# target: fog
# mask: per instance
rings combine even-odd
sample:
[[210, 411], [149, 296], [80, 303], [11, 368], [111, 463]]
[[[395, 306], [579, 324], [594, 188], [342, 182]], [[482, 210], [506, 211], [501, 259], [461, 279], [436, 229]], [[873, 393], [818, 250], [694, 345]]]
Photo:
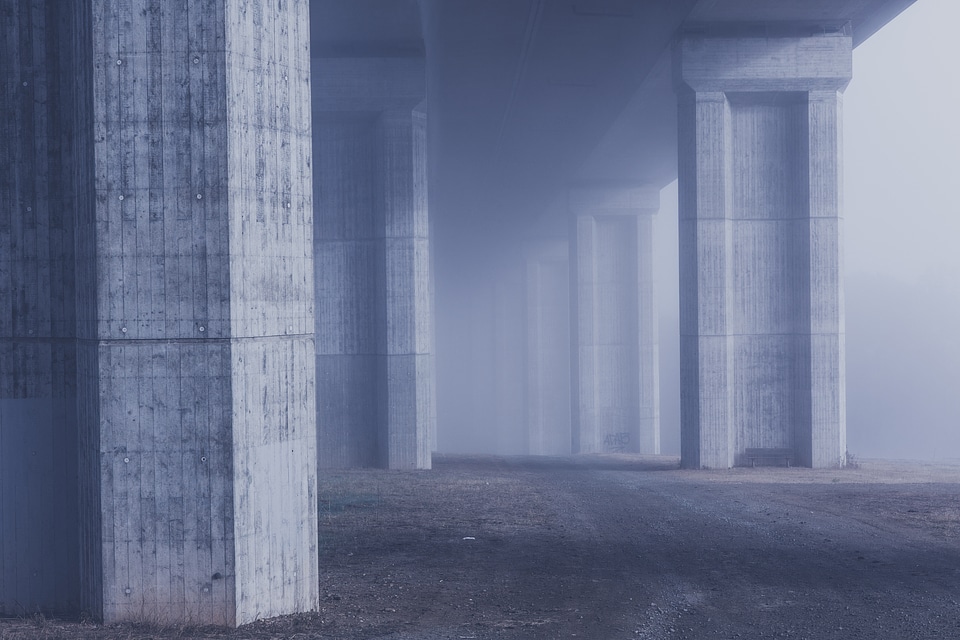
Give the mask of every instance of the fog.
[[[956, 66], [960, 51], [953, 29], [960, 16], [960, 6], [952, 0], [920, 0], [854, 51], [854, 77], [844, 94], [844, 146], [843, 150], [846, 284], [847, 426], [849, 452], [859, 457], [926, 458], [960, 457], [960, 339], [953, 330], [960, 325], [960, 253], [954, 247], [960, 235], [960, 207], [953, 191], [960, 175], [960, 126], [954, 114], [960, 99]], [[515, 246], [455, 261], [443, 257], [445, 251], [464, 251], [468, 245], [444, 241], [452, 228], [436, 217], [441, 268], [437, 275], [439, 445], [440, 451], [522, 453], [525, 441], [522, 262]], [[656, 230], [655, 263], [660, 322], [661, 451], [679, 455], [679, 384], [677, 182], [663, 189]], [[555, 220], [547, 236], [563, 234], [562, 216], [548, 210], [541, 218]], [[466, 266], [461, 274], [450, 273], [454, 262]], [[492, 246], [478, 240], [472, 246]]]
[[[960, 456], [960, 256], [960, 207], [955, 190], [960, 181], [960, 122], [955, 115], [960, 99], [960, 51], [954, 27], [960, 20], [960, 5], [953, 0], [920, 0], [854, 51], [854, 78], [844, 94], [844, 161], [848, 448], [855, 456], [929, 459]], [[661, 306], [661, 416], [664, 453], [679, 454], [679, 392], [677, 306], [677, 185], [673, 182], [662, 194], [656, 262]]]

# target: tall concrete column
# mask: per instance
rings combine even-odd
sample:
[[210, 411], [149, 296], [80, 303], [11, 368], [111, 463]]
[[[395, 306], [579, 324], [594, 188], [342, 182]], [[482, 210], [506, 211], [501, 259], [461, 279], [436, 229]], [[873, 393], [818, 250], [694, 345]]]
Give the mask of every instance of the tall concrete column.
[[574, 453], [608, 452], [660, 453], [658, 333], [653, 278], [653, 217], [659, 208], [659, 190], [651, 187], [617, 188], [571, 188], [568, 205], [572, 214], [570, 242], [571, 350], [571, 410]]
[[682, 459], [686, 467], [726, 467], [745, 463], [746, 448], [789, 448], [797, 462], [814, 468], [843, 465], [845, 448], [844, 341], [840, 187], [840, 95], [851, 76], [851, 38], [842, 31], [811, 36], [783, 33], [759, 37], [707, 29], [681, 37], [676, 52], [675, 68], [679, 99], [681, 399]]
[[83, 607], [106, 621], [133, 620], [230, 625], [318, 607], [315, 398], [308, 0], [268, 3], [216, 0], [149, 4], [93, 2], [92, 11], [92, 86], [95, 210], [78, 221], [79, 385]]
[[317, 313], [316, 321], [318, 450], [320, 467], [381, 466], [391, 468], [429, 468], [431, 464], [432, 428], [432, 329], [429, 238], [427, 207], [425, 80], [422, 58], [313, 58], [316, 161], [315, 253]]
[[76, 320], [75, 225], [78, 217], [89, 217], [94, 206], [89, 93], [93, 90], [89, 3], [33, 0], [6, 4], [0, 12], [0, 210], [0, 615], [28, 615], [38, 611], [55, 614], [74, 614], [79, 609], [80, 579], [78, 536]]
[[526, 308], [526, 392], [525, 397], [528, 452], [533, 455], [567, 455], [571, 453], [570, 379], [570, 303], [569, 298], [570, 272], [567, 240], [542, 240], [528, 243], [524, 249], [526, 264], [525, 298]]

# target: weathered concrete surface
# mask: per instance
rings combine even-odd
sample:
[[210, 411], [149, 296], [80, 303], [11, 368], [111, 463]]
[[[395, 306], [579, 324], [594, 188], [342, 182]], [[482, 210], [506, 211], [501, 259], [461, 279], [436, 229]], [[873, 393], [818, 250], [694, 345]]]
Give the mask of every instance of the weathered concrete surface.
[[648, 187], [621, 188], [584, 187], [570, 190], [568, 204], [572, 214], [570, 259], [571, 287], [571, 336], [572, 348], [571, 377], [573, 450], [579, 453], [611, 452], [660, 453], [659, 410], [658, 322], [653, 281], [652, 227], [654, 215], [659, 208], [659, 189]]
[[534, 455], [565, 455], [571, 453], [570, 350], [570, 313], [569, 288], [570, 284], [569, 243], [565, 240], [543, 240], [529, 243], [524, 247], [526, 266], [525, 290], [526, 380], [525, 398], [528, 453]]
[[77, 2], [64, 6], [45, 0], [32, 0], [0, 6], [0, 299], [0, 615], [28, 615], [38, 610], [48, 613], [70, 613], [78, 610], [80, 573], [78, 544], [76, 335], [75, 220], [92, 209], [90, 146], [90, 104], [84, 97], [92, 88], [89, 3]]
[[678, 74], [680, 145], [681, 420], [683, 465], [690, 467], [727, 467], [744, 463], [745, 448], [793, 448], [798, 463], [821, 468], [843, 464], [845, 449], [844, 341], [840, 190], [840, 93], [851, 77], [851, 37], [838, 33], [827, 36], [766, 38], [685, 36], [678, 45], [675, 69]]
[[314, 58], [313, 63], [313, 94], [314, 140], [319, 167], [315, 175], [315, 209], [317, 397], [319, 467], [382, 466], [392, 468], [429, 468], [435, 420], [432, 374], [432, 312], [427, 194], [425, 80], [422, 58]]
[[212, 2], [94, 3], [93, 48], [96, 216], [79, 224], [80, 274], [96, 277], [80, 289], [79, 302], [94, 315], [81, 319], [80, 383], [84, 607], [108, 622], [140, 619], [232, 625], [318, 606], [317, 555], [311, 145], [308, 0], [268, 4], [219, 0]]

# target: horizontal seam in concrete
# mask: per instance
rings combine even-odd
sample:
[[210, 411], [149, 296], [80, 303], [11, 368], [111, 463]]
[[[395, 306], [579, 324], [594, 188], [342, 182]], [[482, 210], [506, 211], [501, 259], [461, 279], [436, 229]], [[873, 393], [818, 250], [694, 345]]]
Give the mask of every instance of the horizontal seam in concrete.
[[198, 343], [202, 344], [269, 341], [278, 339], [295, 340], [293, 339], [313, 338], [315, 334], [311, 333], [302, 333], [298, 334], [284, 334], [261, 336], [241, 337], [197, 338], [146, 338], [142, 339], [134, 338], [104, 339], [79, 339], [76, 343], [83, 344], [113, 345], [118, 344], [165, 344]]

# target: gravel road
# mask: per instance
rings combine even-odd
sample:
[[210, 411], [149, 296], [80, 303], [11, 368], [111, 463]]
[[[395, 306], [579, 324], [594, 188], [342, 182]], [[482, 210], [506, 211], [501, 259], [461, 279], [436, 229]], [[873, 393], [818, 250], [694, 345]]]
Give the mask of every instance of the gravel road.
[[249, 625], [238, 630], [92, 626], [40, 620], [0, 622], [0, 638], [310, 638], [420, 640], [585, 638], [591, 640], [736, 638], [879, 639], [960, 639], [960, 465], [867, 461], [858, 469], [831, 471], [777, 468], [694, 471], [677, 470], [677, 459], [628, 457], [516, 458], [438, 456], [433, 472], [347, 471], [325, 473], [320, 482], [320, 612]]

